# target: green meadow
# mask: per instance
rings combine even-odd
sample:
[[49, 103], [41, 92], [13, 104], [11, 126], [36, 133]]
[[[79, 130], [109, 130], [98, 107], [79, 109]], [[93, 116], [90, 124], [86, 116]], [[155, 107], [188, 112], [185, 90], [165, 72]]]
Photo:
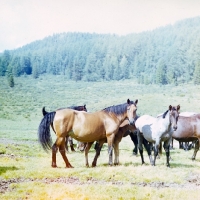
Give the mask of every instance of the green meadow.
[[[167, 169], [165, 153], [156, 162], [156, 167], [151, 167], [146, 151], [144, 154], [146, 164], [141, 165], [141, 161], [140, 156], [133, 156], [132, 151], [134, 146], [129, 136], [123, 139], [120, 145], [120, 166], [108, 166], [108, 161], [107, 144], [104, 145], [97, 163], [97, 168], [85, 167], [85, 162], [84, 153], [78, 151], [74, 152], [68, 151], [67, 156], [74, 168], [70, 169], [65, 168], [65, 165], [58, 151], [57, 158], [57, 162], [58, 168], [51, 168], [51, 152], [47, 153], [42, 149], [37, 139], [37, 130], [42, 118], [42, 107], [49, 111], [64, 107], [75, 105], [86, 105], [89, 112], [94, 112], [109, 106], [125, 103], [127, 99], [134, 100], [138, 99], [138, 106], [137, 115], [147, 114], [155, 116], [166, 111], [170, 105], [181, 105], [181, 112], [200, 112], [200, 86], [195, 86], [191, 83], [176, 86], [172, 85], [166, 85], [162, 86], [154, 85], [138, 85], [135, 80], [114, 81], [106, 82], [82, 82], [68, 81], [64, 76], [42, 75], [38, 79], [34, 79], [30, 76], [24, 76], [19, 78], [15, 78], [15, 88], [9, 88], [6, 77], [0, 77], [0, 187], [0, 199], [81, 199], [85, 200], [94, 199], [138, 199], [183, 199], [200, 199], [200, 154], [198, 151], [195, 162], [191, 160], [193, 149], [189, 151], [178, 149], [178, 143], [175, 141], [175, 149], [171, 151], [171, 167]], [[95, 153], [93, 146], [89, 153], [89, 161], [91, 165]], [[51, 131], [53, 140], [55, 140], [55, 134]]]

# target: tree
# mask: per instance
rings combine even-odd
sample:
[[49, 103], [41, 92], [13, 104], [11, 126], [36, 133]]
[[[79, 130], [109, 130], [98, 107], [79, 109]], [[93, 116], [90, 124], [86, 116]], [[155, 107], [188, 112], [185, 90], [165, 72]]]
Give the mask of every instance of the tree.
[[122, 71], [122, 78], [126, 79], [129, 78], [129, 69], [128, 62], [126, 56], [123, 56], [121, 60], [119, 66], [120, 64], [121, 73]]
[[199, 60], [195, 66], [194, 76], [193, 80], [195, 85], [200, 85], [200, 62]]
[[156, 73], [156, 83], [159, 84], [166, 84], [166, 73], [165, 66], [163, 60], [160, 60], [158, 63]]
[[38, 64], [36, 63], [33, 64], [32, 75], [34, 79], [35, 79], [39, 77], [38, 66]]
[[15, 77], [19, 77], [22, 73], [22, 71], [20, 63], [20, 57], [14, 57], [11, 62], [12, 67], [13, 65], [13, 71], [12, 69], [13, 74]]
[[10, 87], [14, 87], [14, 79], [12, 71], [12, 67], [10, 64], [7, 69], [6, 75], [7, 77], [8, 83]]

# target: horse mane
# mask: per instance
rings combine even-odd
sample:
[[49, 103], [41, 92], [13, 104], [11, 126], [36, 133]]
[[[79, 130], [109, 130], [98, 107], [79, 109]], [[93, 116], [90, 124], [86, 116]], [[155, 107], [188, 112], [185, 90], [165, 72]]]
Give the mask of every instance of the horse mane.
[[[117, 115], [121, 115], [122, 114], [126, 111], [128, 104], [126, 103], [118, 105], [114, 106], [116, 105], [114, 105], [103, 109], [103, 111], [105, 111], [107, 113], [113, 113]], [[134, 104], [134, 102], [132, 101], [130, 101], [130, 104]]]
[[162, 117], [165, 118], [169, 110], [167, 110], [163, 115]]

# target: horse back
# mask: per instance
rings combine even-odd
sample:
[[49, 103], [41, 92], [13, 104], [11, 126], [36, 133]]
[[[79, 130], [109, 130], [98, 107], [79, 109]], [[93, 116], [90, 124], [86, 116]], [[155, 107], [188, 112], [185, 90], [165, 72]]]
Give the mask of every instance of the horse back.
[[173, 138], [182, 141], [189, 141], [197, 139], [195, 138], [200, 138], [200, 114], [194, 114], [196, 115], [186, 116], [182, 116], [180, 115], [178, 119], [177, 127], [178, 127], [176, 131], [173, 132]]

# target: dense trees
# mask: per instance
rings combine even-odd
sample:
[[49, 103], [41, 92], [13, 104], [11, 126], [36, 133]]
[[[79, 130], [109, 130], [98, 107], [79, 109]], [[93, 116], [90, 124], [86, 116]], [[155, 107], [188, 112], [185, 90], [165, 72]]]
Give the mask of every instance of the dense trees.
[[138, 34], [132, 34], [125, 36], [121, 36], [105, 34], [73, 33], [67, 33], [57, 34], [47, 37], [41, 41], [37, 41], [12, 51], [4, 51], [0, 56], [0, 76], [5, 76], [7, 71], [13, 76], [20, 76], [24, 74], [32, 75], [35, 79], [44, 73], [50, 73], [56, 75], [63, 74], [68, 79], [79, 81], [81, 80], [88, 81], [119, 80], [132, 78], [137, 79], [139, 83], [146, 84], [177, 84], [192, 81], [196, 84], [200, 84], [200, 17], [193, 18], [181, 21], [175, 24]]

